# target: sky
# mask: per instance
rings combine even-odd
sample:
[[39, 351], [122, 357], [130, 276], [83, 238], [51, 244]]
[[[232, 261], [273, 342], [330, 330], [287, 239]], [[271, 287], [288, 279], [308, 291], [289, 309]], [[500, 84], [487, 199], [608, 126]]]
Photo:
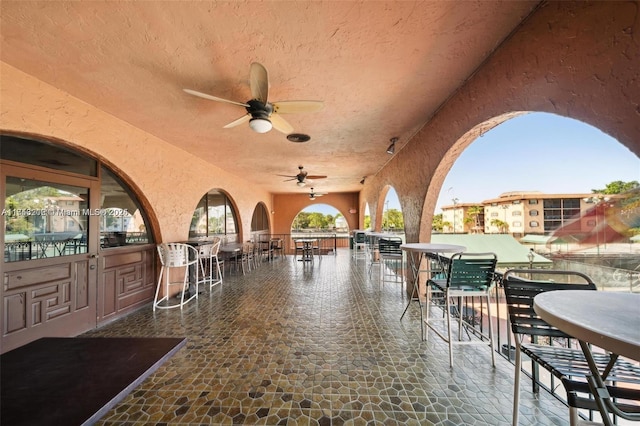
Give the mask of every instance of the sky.
[[[462, 152], [449, 172], [442, 186], [435, 210], [435, 214], [442, 213], [441, 206], [452, 204], [452, 199], [457, 198], [459, 203], [473, 203], [500, 197], [501, 193], [515, 191], [540, 191], [546, 193], [590, 193], [592, 189], [602, 189], [609, 183], [615, 181], [640, 181], [640, 159], [618, 141], [594, 127], [579, 121], [547, 113], [533, 113], [508, 120], [478, 138]], [[391, 189], [387, 194], [388, 208], [401, 210], [396, 191]], [[317, 207], [315, 211], [323, 211]]]

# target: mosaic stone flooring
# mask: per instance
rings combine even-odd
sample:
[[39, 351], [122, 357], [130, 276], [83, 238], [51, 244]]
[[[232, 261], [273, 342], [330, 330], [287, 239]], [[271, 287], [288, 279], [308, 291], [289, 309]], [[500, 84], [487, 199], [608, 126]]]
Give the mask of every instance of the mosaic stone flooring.
[[[120, 320], [84, 335], [91, 336], [186, 336], [188, 344], [106, 415], [98, 424], [105, 425], [414, 425], [509, 425], [511, 417], [513, 366], [500, 356], [496, 356], [496, 369], [491, 368], [489, 347], [471, 346], [459, 348], [454, 354], [454, 369], [449, 368], [447, 346], [435, 337], [426, 342], [421, 341], [418, 304], [412, 305], [404, 319], [398, 321], [408, 299], [397, 283], [379, 286], [377, 270], [370, 279], [362, 261], [354, 263], [347, 248], [311, 264], [296, 261], [291, 257], [264, 264], [246, 276], [227, 274], [223, 285], [207, 290], [182, 310], [152, 311], [150, 305]], [[568, 410], [544, 391], [538, 399], [523, 385], [521, 413], [521, 425], [568, 425]]]

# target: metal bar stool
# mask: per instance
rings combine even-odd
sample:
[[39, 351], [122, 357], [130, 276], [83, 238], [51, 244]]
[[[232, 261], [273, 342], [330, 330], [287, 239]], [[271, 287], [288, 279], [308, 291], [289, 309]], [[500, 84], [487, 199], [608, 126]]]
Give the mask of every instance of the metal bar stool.
[[[164, 243], [157, 246], [161, 264], [161, 269], [155, 294], [153, 306], [153, 310], [160, 309], [168, 309], [178, 307], [182, 309], [183, 305], [193, 299], [198, 297], [198, 251], [193, 247], [187, 244], [179, 243]], [[179, 303], [171, 303], [170, 285], [180, 285], [181, 289], [179, 293]], [[171, 281], [171, 274], [172, 269], [179, 269], [182, 273], [182, 281]], [[192, 271], [194, 274], [195, 291], [191, 292], [189, 276]], [[163, 287], [163, 296], [159, 299], [160, 288]], [[161, 284], [164, 276], [164, 285]]]

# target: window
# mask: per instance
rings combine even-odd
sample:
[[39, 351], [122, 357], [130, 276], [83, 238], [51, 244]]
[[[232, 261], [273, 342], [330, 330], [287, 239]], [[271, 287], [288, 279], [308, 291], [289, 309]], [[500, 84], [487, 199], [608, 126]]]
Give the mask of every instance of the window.
[[100, 248], [107, 248], [138, 244], [144, 244], [152, 242], [148, 234], [147, 219], [136, 197], [120, 179], [103, 166], [101, 170], [101, 190], [100, 223]]
[[516, 221], [512, 223], [513, 227], [522, 227], [522, 222], [518, 221]]
[[512, 214], [512, 216], [521, 216], [522, 214], [522, 212], [520, 211], [513, 211]]
[[531, 205], [536, 205], [538, 204], [538, 200], [536, 199], [530, 199], [529, 201], [528, 199], [528, 204]]
[[259, 203], [254, 210], [252, 219], [251, 232], [260, 231], [269, 231], [269, 224], [267, 212], [263, 204]]
[[203, 196], [195, 209], [190, 227], [189, 234], [189, 238], [200, 237], [205, 237], [219, 235], [238, 234], [236, 214], [228, 197], [222, 191], [212, 190]]
[[530, 227], [532, 228], [539, 227], [539, 222], [537, 221], [531, 221], [529, 224]]
[[538, 210], [530, 210], [529, 213], [530, 216], [538, 216], [539, 213]]
[[[7, 176], [5, 184], [5, 246], [4, 261], [9, 262], [31, 260], [87, 253], [88, 248], [87, 243], [89, 200], [87, 188], [50, 182]], [[74, 207], [67, 207], [66, 200], [75, 200]]]
[[569, 198], [567, 199], [546, 199], [543, 201], [544, 209], [544, 228], [545, 232], [550, 232], [564, 225], [566, 221], [579, 216], [580, 212], [580, 198]]
[[492, 212], [491, 215], [491, 217], [498, 217], [499, 214], [496, 212]]
[[59, 145], [55, 145], [50, 143], [32, 140], [6, 135], [0, 136], [0, 158], [17, 162], [22, 163], [30, 164], [51, 169], [60, 170], [77, 174], [96, 177], [99, 163], [95, 160]]

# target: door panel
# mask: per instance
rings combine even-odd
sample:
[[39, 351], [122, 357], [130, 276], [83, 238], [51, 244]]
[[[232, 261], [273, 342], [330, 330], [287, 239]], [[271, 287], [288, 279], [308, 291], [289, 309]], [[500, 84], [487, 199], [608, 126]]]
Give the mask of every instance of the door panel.
[[2, 323], [1, 352], [5, 352], [41, 337], [50, 336], [73, 336], [96, 327], [98, 260], [97, 255], [99, 240], [98, 221], [96, 216], [91, 214], [92, 208], [99, 200], [98, 178], [72, 176], [64, 173], [56, 173], [36, 168], [3, 164], [1, 177], [4, 188], [3, 207], [4, 217], [3, 237], [0, 241], [4, 255], [3, 263], [0, 312]]
[[143, 305], [148, 303], [153, 297], [155, 290], [155, 245], [149, 244], [102, 250], [101, 255], [101, 272], [100, 276], [101, 286], [101, 294], [99, 295], [98, 320], [99, 325]]

